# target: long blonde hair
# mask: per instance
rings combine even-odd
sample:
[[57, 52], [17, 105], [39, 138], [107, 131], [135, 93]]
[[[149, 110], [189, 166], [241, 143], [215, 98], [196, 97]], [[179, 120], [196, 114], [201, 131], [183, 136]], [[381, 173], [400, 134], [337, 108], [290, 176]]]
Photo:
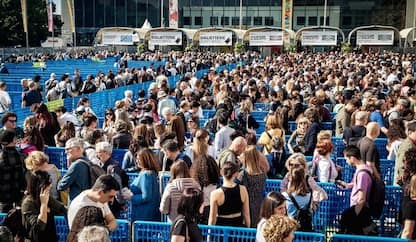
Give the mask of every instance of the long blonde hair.
[[251, 145], [244, 151], [243, 156], [243, 164], [246, 170], [249, 174], [257, 174], [262, 173], [262, 171], [258, 162], [259, 162], [260, 158], [260, 153], [257, 149], [255, 145]]
[[195, 136], [193, 140], [194, 141], [192, 146], [193, 156], [194, 158], [198, 156], [205, 155], [207, 155], [208, 151], [208, 144], [206, 141], [206, 139], [209, 135], [208, 131], [207, 131], [203, 129], [200, 129], [196, 131]]

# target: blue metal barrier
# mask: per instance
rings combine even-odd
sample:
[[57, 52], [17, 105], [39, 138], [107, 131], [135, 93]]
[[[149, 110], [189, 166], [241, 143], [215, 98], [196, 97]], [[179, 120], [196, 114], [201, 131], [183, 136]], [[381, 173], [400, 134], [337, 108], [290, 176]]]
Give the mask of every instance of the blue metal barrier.
[[[199, 225], [199, 227], [203, 236], [203, 241], [221, 241], [225, 242], [232, 241], [255, 241], [256, 229], [248, 228], [235, 227], [215, 226]], [[159, 222], [139, 221], [135, 221], [133, 226], [134, 242], [143, 241], [151, 242], [170, 241], [170, 230], [171, 224], [167, 223]], [[309, 241], [322, 242], [326, 239], [323, 234], [313, 233], [299, 232], [295, 232], [295, 239], [292, 241], [299, 242], [304, 242]]]
[[[386, 185], [393, 185], [394, 175], [394, 167], [395, 161], [391, 160], [384, 159], [380, 159], [380, 163], [381, 175]], [[352, 179], [356, 169], [353, 167], [347, 164], [345, 158], [341, 157], [340, 157], [336, 159], [336, 164], [342, 167], [342, 180], [348, 182], [352, 181]]]
[[[110, 233], [110, 238], [112, 242], [124, 242], [129, 241], [130, 237], [129, 234], [129, 221], [125, 220], [122, 220], [118, 219], [117, 222], [118, 226], [116, 231]], [[68, 224], [64, 216], [55, 216], [55, 223], [58, 236], [59, 240], [59, 242], [66, 242], [67, 237], [69, 232], [69, 229]]]
[[365, 236], [349, 235], [343, 234], [336, 234], [332, 237], [332, 241], [335, 242], [382, 242], [408, 242], [408, 240], [404, 239], [389, 237], [385, 237]]
[[[65, 148], [63, 147], [47, 147], [45, 150], [45, 154], [49, 156], [49, 163], [53, 164], [59, 169], [68, 169], [67, 162], [67, 158], [65, 152]], [[112, 158], [115, 160], [119, 162], [120, 168], [121, 166], [124, 155], [127, 151], [126, 149], [114, 149], [112, 154]]]

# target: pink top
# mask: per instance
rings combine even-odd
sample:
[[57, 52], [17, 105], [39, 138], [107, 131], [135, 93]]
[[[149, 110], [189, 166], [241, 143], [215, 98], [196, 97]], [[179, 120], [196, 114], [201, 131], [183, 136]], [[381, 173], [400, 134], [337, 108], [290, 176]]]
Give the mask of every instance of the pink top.
[[354, 175], [352, 180], [353, 186], [351, 194], [350, 202], [350, 206], [356, 205], [358, 203], [359, 195], [358, 191], [366, 191], [366, 200], [367, 206], [369, 200], [372, 181], [371, 177], [365, 172], [359, 172], [359, 171], [364, 169], [369, 171], [372, 175], [372, 170], [369, 166], [365, 164], [366, 165], [361, 165], [357, 166], [357, 169]]

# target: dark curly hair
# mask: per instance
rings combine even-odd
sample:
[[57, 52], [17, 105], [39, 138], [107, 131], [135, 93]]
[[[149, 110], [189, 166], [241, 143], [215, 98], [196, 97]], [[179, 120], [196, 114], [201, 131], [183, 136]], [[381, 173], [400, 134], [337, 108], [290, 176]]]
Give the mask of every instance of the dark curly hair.
[[77, 234], [86, 226], [96, 225], [101, 226], [105, 226], [105, 222], [103, 214], [101, 209], [97, 207], [93, 206], [87, 206], [83, 207], [77, 212], [72, 224], [70, 232], [69, 232], [67, 241], [70, 242], [76, 242], [78, 241]]

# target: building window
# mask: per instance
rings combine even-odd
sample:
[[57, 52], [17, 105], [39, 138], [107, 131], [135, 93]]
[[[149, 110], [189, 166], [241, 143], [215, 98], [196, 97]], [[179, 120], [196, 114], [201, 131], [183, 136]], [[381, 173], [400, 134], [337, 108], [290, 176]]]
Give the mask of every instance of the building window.
[[217, 26], [218, 24], [218, 17], [216, 16], [211, 16], [210, 19], [210, 25], [213, 26]]
[[232, 17], [232, 25], [234, 26], [238, 26], [239, 24], [239, 17]]
[[229, 19], [230, 21], [230, 18], [228, 17], [223, 17], [225, 16], [221, 17], [221, 25], [224, 26], [228, 26], [230, 23]]
[[365, 21], [365, 17], [363, 16], [356, 16], [355, 21], [355, 26], [357, 26], [364, 25]]
[[342, 25], [347, 26], [351, 26], [352, 24], [352, 17], [350, 16], [343, 16], [342, 21]]
[[274, 22], [273, 17], [265, 17], [264, 19], [265, 23], [263, 23], [267, 26], [273, 26], [274, 24]]
[[243, 23], [241, 24], [246, 25], [251, 25], [251, 17], [250, 17], [246, 16], [248, 17], [243, 17]]
[[253, 25], [258, 26], [262, 25], [262, 17], [253, 17]]
[[202, 25], [203, 24], [202, 17], [200, 16], [196, 16], [194, 20], [195, 25]]
[[312, 16], [308, 17], [308, 25], [310, 26], [314, 26], [318, 25], [318, 20], [316, 16]]
[[297, 22], [296, 23], [298, 26], [303, 25], [305, 25], [305, 17], [303, 16], [298, 16], [296, 20]]
[[[320, 18], [320, 25], [324, 25], [324, 18], [322, 15]], [[326, 25], [329, 26], [330, 24], [329, 20], [329, 16], [327, 16], [326, 19]]]
[[191, 21], [191, 17], [189, 16], [185, 16], [187, 17], [183, 17], [183, 24], [186, 25], [192, 25]]

